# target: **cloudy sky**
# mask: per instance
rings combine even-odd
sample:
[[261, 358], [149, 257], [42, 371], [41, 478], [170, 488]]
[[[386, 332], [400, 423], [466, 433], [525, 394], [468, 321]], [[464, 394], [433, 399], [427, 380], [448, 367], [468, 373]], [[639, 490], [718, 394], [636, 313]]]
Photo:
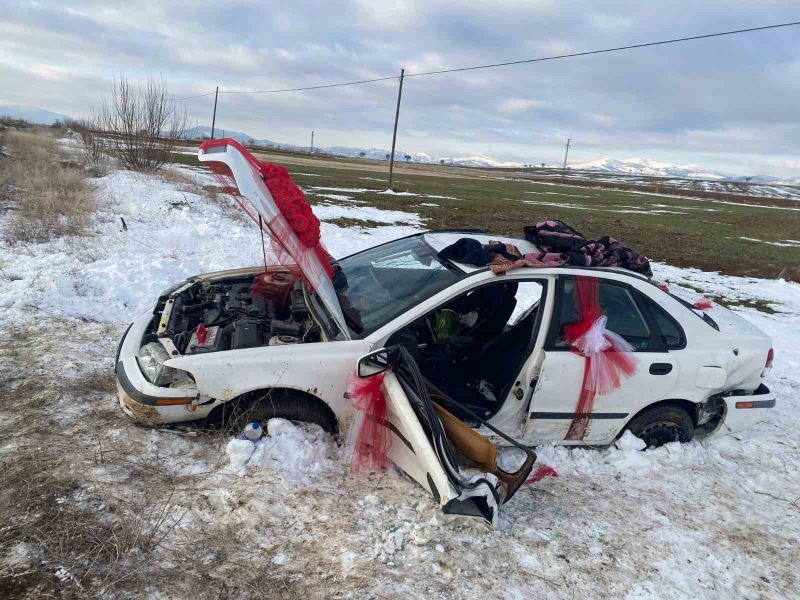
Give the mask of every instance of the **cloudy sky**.
[[[575, 0], [439, 1], [354, 0], [347, 2], [203, 1], [0, 1], [0, 104], [27, 104], [82, 118], [108, 94], [114, 76], [163, 78], [177, 97], [210, 91], [264, 90], [388, 76], [405, 70], [415, 72], [567, 53], [726, 30], [800, 20], [798, 0], [723, 1], [665, 0], [660, 2]], [[573, 139], [575, 161], [636, 156], [703, 166], [737, 174], [800, 175], [800, 26], [641, 50], [405, 80], [398, 148], [438, 156], [486, 155], [507, 160], [558, 162], [567, 136]], [[397, 87], [395, 80], [350, 87], [278, 94], [227, 94], [220, 97], [217, 126], [283, 142], [306, 144], [313, 128], [319, 144], [385, 148], [390, 146]], [[195, 124], [210, 124], [213, 96], [185, 102]]]

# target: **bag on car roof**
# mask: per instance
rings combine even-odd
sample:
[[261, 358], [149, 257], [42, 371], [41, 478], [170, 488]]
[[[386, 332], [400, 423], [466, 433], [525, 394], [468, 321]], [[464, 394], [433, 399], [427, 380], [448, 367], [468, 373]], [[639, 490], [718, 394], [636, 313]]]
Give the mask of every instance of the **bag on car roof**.
[[525, 239], [543, 249], [547, 248], [553, 252], [568, 252], [577, 250], [587, 243], [586, 238], [580, 233], [562, 221], [558, 220], [549, 220], [536, 223], [532, 226], [528, 226], [524, 227], [524, 233]]

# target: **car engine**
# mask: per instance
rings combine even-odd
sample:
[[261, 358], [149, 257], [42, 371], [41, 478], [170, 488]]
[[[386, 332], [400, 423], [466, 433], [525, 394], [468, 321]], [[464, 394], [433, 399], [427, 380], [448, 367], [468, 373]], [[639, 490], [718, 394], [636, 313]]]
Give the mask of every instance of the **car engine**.
[[300, 279], [286, 272], [265, 272], [250, 276], [217, 280], [200, 280], [192, 282], [160, 297], [155, 308], [153, 322], [142, 340], [143, 344], [168, 337], [180, 354], [194, 354], [257, 347], [320, 341], [320, 328], [311, 317], [305, 301], [303, 287]]

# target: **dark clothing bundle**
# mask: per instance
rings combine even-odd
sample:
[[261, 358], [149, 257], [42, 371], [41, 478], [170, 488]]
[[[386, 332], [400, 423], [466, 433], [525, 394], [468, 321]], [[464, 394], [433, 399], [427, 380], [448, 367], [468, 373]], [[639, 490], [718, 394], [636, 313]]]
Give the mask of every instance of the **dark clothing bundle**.
[[481, 244], [481, 242], [472, 238], [462, 238], [439, 252], [438, 257], [443, 260], [450, 260], [478, 266], [485, 266], [490, 264], [498, 255], [513, 261], [522, 258], [521, 253], [513, 246], [497, 242], [491, 242], [488, 244]]
[[615, 239], [608, 236], [603, 237], [598, 240], [589, 240], [568, 225], [558, 220], [548, 220], [524, 228], [525, 239], [536, 245], [541, 251], [522, 255], [515, 246], [493, 241], [486, 245], [473, 238], [462, 238], [438, 253], [439, 258], [479, 266], [489, 265], [497, 275], [522, 266], [537, 267], [546, 267], [568, 265], [587, 267], [619, 267], [652, 277], [649, 261], [639, 253], [623, 245]]
[[[560, 252], [566, 264], [580, 266], [619, 267], [652, 277], [652, 272], [648, 259], [636, 251], [624, 246], [617, 240], [608, 236], [604, 236], [598, 240], [589, 240], [568, 225], [558, 220], [548, 220], [524, 228], [525, 238], [547, 253]], [[536, 258], [526, 254], [525, 259]]]

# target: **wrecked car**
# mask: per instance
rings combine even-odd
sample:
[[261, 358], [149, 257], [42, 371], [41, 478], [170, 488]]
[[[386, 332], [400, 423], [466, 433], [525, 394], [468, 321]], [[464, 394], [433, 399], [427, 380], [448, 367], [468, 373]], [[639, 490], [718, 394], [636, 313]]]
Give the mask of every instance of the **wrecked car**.
[[[627, 429], [651, 446], [738, 431], [763, 419], [776, 400], [764, 382], [773, 358], [771, 338], [737, 314], [715, 303], [701, 310], [656, 285], [650, 278], [626, 269], [565, 266], [521, 266], [497, 276], [491, 269], [440, 256], [442, 251], [466, 237], [482, 244], [510, 244], [526, 255], [539, 250], [530, 241], [474, 231], [431, 231], [393, 240], [330, 263], [319, 251], [309, 251], [292, 236], [254, 159], [232, 139], [204, 143], [198, 154], [200, 162], [225, 166], [242, 206], [270, 236], [282, 264], [196, 275], [167, 289], [123, 334], [115, 362], [120, 407], [133, 419], [151, 425], [236, 417], [245, 406], [248, 418], [284, 418], [315, 423], [334, 434], [343, 434], [354, 418], [353, 402], [348, 398], [347, 378], [355, 369], [364, 378], [381, 375], [388, 413], [382, 423], [393, 437], [388, 457], [453, 513], [475, 515], [493, 522], [499, 504], [511, 497], [536, 456], [531, 453], [512, 475], [497, 468], [493, 451], [485, 448], [485, 435], [522, 441], [521, 449], [545, 442], [572, 445], [609, 445]], [[624, 351], [605, 343], [594, 355], [568, 332], [585, 320], [580, 339], [593, 334], [623, 340]], [[589, 385], [598, 370], [623, 356], [629, 357], [627, 366], [609, 367], [612, 384]], [[457, 467], [453, 447], [484, 469], [471, 477]]]

